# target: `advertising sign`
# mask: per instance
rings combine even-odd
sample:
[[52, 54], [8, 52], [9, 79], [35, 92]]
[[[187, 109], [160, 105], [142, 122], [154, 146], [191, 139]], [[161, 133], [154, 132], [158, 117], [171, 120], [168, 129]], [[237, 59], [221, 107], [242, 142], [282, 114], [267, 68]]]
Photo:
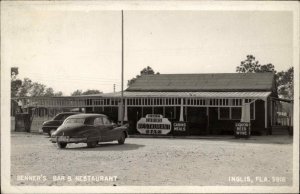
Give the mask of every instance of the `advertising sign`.
[[188, 123], [186, 122], [174, 122], [173, 125], [173, 134], [176, 135], [187, 135], [188, 133]]
[[242, 137], [249, 138], [250, 136], [250, 129], [251, 127], [250, 122], [237, 122], [239, 123], [235, 123], [235, 136], [238, 137]]
[[156, 134], [163, 135], [168, 134], [171, 130], [171, 123], [167, 118], [163, 118], [163, 116], [158, 114], [147, 114], [146, 117], [141, 118], [137, 123], [137, 130], [142, 134]]

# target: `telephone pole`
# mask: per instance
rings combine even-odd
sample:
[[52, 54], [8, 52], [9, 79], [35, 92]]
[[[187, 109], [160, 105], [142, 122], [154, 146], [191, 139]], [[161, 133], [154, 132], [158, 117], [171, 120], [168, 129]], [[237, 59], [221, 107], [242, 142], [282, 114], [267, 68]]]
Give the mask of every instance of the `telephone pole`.
[[122, 27], [121, 33], [122, 41], [121, 39], [122, 43], [122, 50], [121, 65], [122, 65], [121, 70], [121, 125], [123, 125], [124, 119], [124, 111], [123, 102], [124, 98], [123, 89], [123, 85], [124, 69], [124, 46], [123, 37], [124, 39], [123, 30], [123, 10], [121, 11], [122, 21], [121, 25]]

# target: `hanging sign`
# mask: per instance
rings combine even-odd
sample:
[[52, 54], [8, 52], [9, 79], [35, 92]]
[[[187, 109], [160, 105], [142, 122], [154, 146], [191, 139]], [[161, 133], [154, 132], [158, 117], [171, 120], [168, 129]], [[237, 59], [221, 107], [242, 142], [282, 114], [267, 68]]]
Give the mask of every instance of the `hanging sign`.
[[158, 114], [147, 114], [146, 117], [141, 118], [137, 123], [137, 130], [142, 134], [160, 134], [164, 135], [169, 133], [171, 130], [171, 123], [167, 118], [163, 118], [163, 116]]

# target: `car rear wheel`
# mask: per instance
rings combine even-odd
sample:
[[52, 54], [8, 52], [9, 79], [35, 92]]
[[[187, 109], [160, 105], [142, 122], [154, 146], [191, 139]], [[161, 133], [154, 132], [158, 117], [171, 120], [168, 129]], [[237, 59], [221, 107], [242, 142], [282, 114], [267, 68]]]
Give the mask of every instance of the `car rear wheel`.
[[97, 146], [98, 142], [97, 141], [93, 141], [91, 142], [87, 142], [87, 147], [89, 148], [93, 148]]
[[65, 148], [66, 148], [67, 144], [68, 143], [58, 142], [57, 143], [58, 147], [62, 149]]
[[123, 132], [122, 134], [119, 140], [118, 139], [118, 144], [124, 144], [125, 140], [125, 134]]

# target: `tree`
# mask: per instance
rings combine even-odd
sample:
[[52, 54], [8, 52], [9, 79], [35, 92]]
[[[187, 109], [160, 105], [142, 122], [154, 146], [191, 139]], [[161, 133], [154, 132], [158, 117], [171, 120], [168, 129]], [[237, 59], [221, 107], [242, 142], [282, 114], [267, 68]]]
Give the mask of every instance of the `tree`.
[[50, 87], [45, 90], [44, 96], [49, 97], [54, 96], [54, 92], [53, 88]]
[[63, 94], [60, 90], [59, 92], [54, 93], [54, 96], [60, 97], [58, 96], [63, 96]]
[[24, 78], [22, 85], [20, 88], [20, 90], [18, 96], [21, 97], [25, 97], [30, 96], [30, 92], [29, 92], [31, 89], [33, 84], [31, 80], [28, 78]]
[[247, 59], [241, 62], [240, 66], [237, 66], [236, 68], [236, 72], [243, 73], [251, 73], [268, 72], [272, 72], [276, 73], [274, 65], [270, 64], [262, 65], [258, 62], [260, 61], [255, 60], [255, 57], [252, 55], [247, 55]]
[[97, 94], [99, 94], [104, 93], [98, 90], [93, 90], [89, 89], [82, 93], [82, 95], [84, 95]]
[[12, 67], [11, 70], [11, 97], [27, 97], [46, 96], [61, 96], [64, 94], [61, 92], [54, 92], [53, 88], [50, 87], [48, 88], [43, 84], [37, 82], [33, 82], [32, 80], [28, 78], [24, 78], [23, 82], [19, 79], [17, 79], [17, 76], [19, 73], [18, 67]]
[[18, 93], [18, 91], [19, 91], [22, 84], [22, 81], [19, 79], [17, 79], [17, 75], [19, 74], [18, 69], [18, 67], [12, 67], [11, 70], [11, 97], [16, 97]]
[[[144, 75], [151, 75], [155, 74], [154, 70], [149, 66], [148, 66], [144, 68], [140, 71], [140, 75], [136, 75], [136, 77], [129, 80], [128, 79], [127, 85], [129, 86], [135, 82], [137, 78], [138, 78]], [[156, 74], [160, 74], [158, 71]]]
[[77, 90], [79, 89], [76, 90], [70, 94], [72, 95], [70, 96], [77, 96], [82, 95], [82, 90]]
[[283, 71], [279, 72], [276, 74], [276, 78], [278, 90], [278, 94], [284, 98], [291, 99], [293, 99], [294, 95], [293, 88], [294, 90], [294, 78], [293, 80], [294, 73], [294, 69], [295, 68], [291, 67], [286, 71]]
[[277, 91], [278, 95], [284, 98], [293, 99], [293, 86], [294, 88], [293, 80], [293, 76], [294, 72], [293, 67], [290, 68], [286, 71], [282, 71], [277, 73], [275, 69], [275, 66], [270, 63], [265, 65], [261, 65], [255, 58], [253, 55], [247, 55], [247, 59], [241, 62], [241, 64], [237, 67], [236, 68], [236, 72], [243, 73], [252, 73], [269, 72], [273, 72], [275, 75], [276, 87], [277, 85]]
[[77, 90], [79, 89], [76, 90], [70, 94], [72, 95], [70, 96], [75, 96], [86, 95], [95, 94], [99, 94], [104, 93], [98, 90], [90, 89], [89, 89], [83, 92], [81, 91], [83, 90]]
[[46, 86], [37, 82], [33, 82], [31, 89], [29, 92], [29, 94], [31, 97], [44, 96], [45, 94], [45, 90]]

